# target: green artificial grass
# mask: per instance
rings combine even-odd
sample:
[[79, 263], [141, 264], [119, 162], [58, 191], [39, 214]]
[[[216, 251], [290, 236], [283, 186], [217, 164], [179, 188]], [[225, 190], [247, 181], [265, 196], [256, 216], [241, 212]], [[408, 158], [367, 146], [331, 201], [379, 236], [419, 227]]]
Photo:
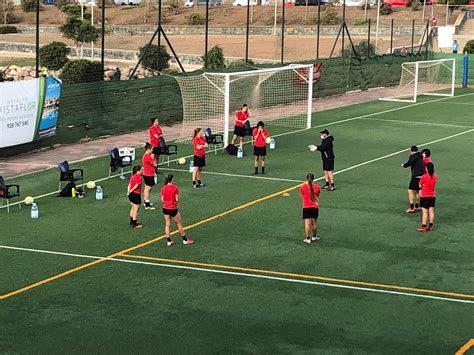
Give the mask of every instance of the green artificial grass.
[[[0, 352], [27, 353], [229, 353], [423, 353], [438, 354], [453, 353], [472, 337], [473, 304], [448, 301], [469, 298], [453, 295], [438, 295], [441, 299], [413, 297], [433, 294], [397, 289], [391, 290], [410, 294], [381, 293], [390, 289], [367, 285], [362, 289], [333, 287], [358, 285], [329, 281], [324, 285], [297, 281], [326, 282], [321, 279], [307, 279], [205, 265], [209, 263], [232, 267], [251, 268], [470, 295], [474, 294], [472, 212], [474, 200], [472, 158], [474, 131], [428, 145], [439, 177], [435, 232], [420, 233], [415, 230], [421, 221], [421, 214], [406, 215], [409, 170], [399, 166], [407, 160], [408, 151], [388, 156], [416, 144], [426, 143], [468, 131], [474, 124], [470, 106], [474, 91], [459, 90], [453, 99], [422, 98], [420, 103], [404, 109], [389, 111], [406, 105], [379, 101], [314, 113], [313, 126], [325, 125], [335, 137], [336, 167], [336, 192], [321, 191], [319, 229], [321, 241], [310, 245], [302, 243], [304, 237], [300, 197], [297, 189], [289, 191], [289, 196], [278, 195], [189, 229], [186, 234], [196, 242], [193, 246], [183, 246], [175, 235], [176, 246], [168, 248], [164, 239], [129, 253], [158, 260], [118, 257], [131, 262], [105, 261], [0, 301]], [[0, 235], [0, 245], [44, 250], [100, 257], [107, 256], [163, 235], [163, 219], [159, 205], [159, 185], [152, 192], [157, 211], [140, 210], [139, 221], [145, 225], [141, 231], [128, 228], [129, 204], [125, 194], [127, 181], [114, 178], [97, 183], [104, 188], [104, 200], [96, 201], [92, 190], [82, 199], [47, 197], [37, 199], [41, 218], [32, 221], [27, 207], [0, 210], [1, 226], [8, 226]], [[241, 160], [221, 153], [207, 155], [207, 171], [231, 175], [203, 174], [206, 189], [192, 190], [188, 166], [171, 165], [181, 191], [180, 208], [184, 223], [189, 226], [249, 202], [295, 186], [298, 182], [252, 178], [253, 166], [250, 147], [246, 146], [247, 155]], [[94, 260], [86, 257], [38, 253], [0, 248], [0, 296]], [[308, 151], [307, 145], [319, 142], [319, 128], [276, 137], [277, 149], [268, 151], [266, 177], [304, 181], [307, 171], [321, 175], [322, 166], [319, 155]], [[58, 171], [53, 169], [7, 181], [21, 184], [22, 196], [36, 196], [56, 190]], [[86, 181], [104, 178], [108, 171], [108, 157], [79, 162], [73, 166], [85, 169]], [[269, 127], [270, 134], [290, 133], [289, 129]], [[191, 147], [180, 145], [180, 157], [192, 154]], [[283, 280], [252, 277], [247, 274], [285, 278]], [[194, 262], [198, 264], [178, 264], [165, 259]], [[163, 166], [160, 183], [167, 171]]]

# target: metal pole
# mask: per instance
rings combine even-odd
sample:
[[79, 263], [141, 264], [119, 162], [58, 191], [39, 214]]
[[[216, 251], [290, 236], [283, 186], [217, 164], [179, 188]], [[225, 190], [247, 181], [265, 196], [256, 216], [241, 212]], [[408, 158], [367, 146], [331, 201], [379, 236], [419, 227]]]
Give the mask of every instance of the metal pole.
[[320, 1], [318, 1], [317, 16], [317, 48], [316, 59], [319, 59], [320, 40]]
[[276, 36], [277, 34], [277, 28], [276, 30], [277, 24], [277, 8], [278, 0], [274, 0], [275, 4], [274, 9], [274, 24], [273, 35]]
[[[158, 44], [157, 59], [156, 57], [157, 63], [157, 68], [161, 67], [160, 66], [160, 56], [161, 38], [161, 32], [159, 29], [158, 33], [157, 46]], [[162, 1], [160, 0], [158, 0], [158, 18], [157, 20], [158, 28], [161, 29], [161, 24], [162, 12], [161, 14], [162, 6]]]
[[39, 0], [36, 0], [36, 10], [35, 8], [36, 14], [36, 40], [35, 38], [36, 44], [35, 62], [36, 64], [36, 78], [40, 77], [39, 76], [39, 64], [40, 60], [39, 55], [40, 48], [39, 41], [39, 11], [40, 5]]
[[164, 28], [160, 28], [160, 30], [168, 46], [171, 50], [174, 57], [183, 73], [185, 73], [185, 70], [181, 63], [180, 59], [179, 61], [179, 56], [177, 55], [166, 34], [163, 29]]
[[446, 0], [446, 21], [445, 25], [448, 26], [449, 20], [449, 0]]
[[285, 63], [284, 62], [284, 45], [285, 19], [285, 0], [282, 0], [282, 16], [281, 35], [281, 64]]
[[375, 51], [377, 54], [378, 50], [378, 42], [379, 32], [380, 14], [380, 6], [381, 0], [378, 0], [377, 3], [377, 9], [376, 26], [375, 43]]
[[414, 31], [415, 23], [415, 19], [413, 19], [412, 22], [412, 31], [411, 48], [411, 54], [414, 54]]
[[371, 28], [371, 19], [368, 19], [368, 37], [367, 44], [368, 42], [367, 47], [367, 57], [371, 56], [370, 55], [370, 44]]
[[428, 1], [425, 1], [427, 0], [423, 1], [423, 5], [422, 18], [422, 22], [424, 22], [425, 16], [426, 6], [426, 2]]
[[[129, 75], [129, 80], [132, 79], [137, 69], [141, 63], [143, 58], [145, 57], [148, 51], [156, 36], [160, 30], [160, 29], [158, 26], [152, 37], [146, 46], [145, 49], [139, 59], [137, 63], [132, 71]], [[103, 5], [105, 1], [106, 0], [102, 0]]]
[[247, 0], [247, 6], [246, 29], [246, 33], [245, 52], [245, 62], [248, 63], [249, 47], [249, 30], [250, 12], [250, 0]]
[[[84, 21], [84, 0], [81, 0], [81, 21]], [[80, 54], [80, 58], [83, 59], [83, 42], [81, 45]]]
[[392, 17], [391, 22], [391, 29], [390, 46], [390, 54], [394, 53], [393, 52], [393, 41], [394, 25], [394, 20]]
[[102, 0], [101, 16], [102, 18], [102, 26], [101, 30], [102, 34], [101, 41], [101, 59], [102, 71], [106, 70], [105, 69], [105, 0]]
[[[342, 51], [341, 49], [342, 57], [343, 59], [345, 56], [344, 48], [345, 40], [345, 32], [343, 28], [342, 35], [341, 39], [342, 39], [341, 43]], [[347, 1], [343, 0], [343, 6], [342, 4], [343, 10], [342, 20], [343, 22], [343, 26], [345, 26], [345, 18], [346, 2]]]
[[208, 67], [208, 33], [209, 13], [209, 0], [206, 0], [205, 19], [205, 44], [204, 63], [204, 69], [207, 69]]
[[[94, 8], [95, 4], [94, 0], [93, 0], [88, 4], [90, 4], [91, 12], [91, 24], [93, 27], [94, 23]], [[91, 60], [94, 61], [94, 43], [92, 40], [91, 45]]]

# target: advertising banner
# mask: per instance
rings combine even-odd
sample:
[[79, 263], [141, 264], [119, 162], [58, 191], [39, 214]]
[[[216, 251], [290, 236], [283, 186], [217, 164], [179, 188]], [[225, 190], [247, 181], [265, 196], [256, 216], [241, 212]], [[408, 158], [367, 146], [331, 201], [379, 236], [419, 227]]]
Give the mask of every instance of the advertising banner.
[[48, 77], [29, 80], [0, 82], [0, 148], [12, 146], [31, 142], [37, 139], [51, 136], [55, 134], [59, 113], [59, 109], [61, 82], [57, 79], [53, 77]]

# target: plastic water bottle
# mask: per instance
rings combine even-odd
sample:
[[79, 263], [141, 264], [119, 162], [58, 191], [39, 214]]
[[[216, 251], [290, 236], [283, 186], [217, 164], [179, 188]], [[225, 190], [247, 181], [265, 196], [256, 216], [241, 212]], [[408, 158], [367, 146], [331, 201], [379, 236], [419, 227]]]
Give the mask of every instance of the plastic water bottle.
[[237, 158], [243, 158], [243, 149], [240, 147], [239, 146], [237, 153]]
[[76, 196], [76, 189], [74, 188], [72, 188], [71, 191], [72, 198], [75, 198]]
[[154, 176], [154, 182], [156, 186], [158, 183], [158, 177], [156, 173]]
[[193, 173], [194, 169], [194, 163], [192, 159], [189, 164], [189, 172], [192, 173]]
[[270, 149], [275, 149], [275, 142], [274, 138], [271, 138], [270, 143]]
[[99, 186], [97, 186], [96, 191], [96, 200], [102, 200], [103, 198], [103, 191], [101, 187]]
[[34, 219], [38, 219], [39, 217], [39, 209], [36, 203], [33, 203], [31, 209], [31, 218]]

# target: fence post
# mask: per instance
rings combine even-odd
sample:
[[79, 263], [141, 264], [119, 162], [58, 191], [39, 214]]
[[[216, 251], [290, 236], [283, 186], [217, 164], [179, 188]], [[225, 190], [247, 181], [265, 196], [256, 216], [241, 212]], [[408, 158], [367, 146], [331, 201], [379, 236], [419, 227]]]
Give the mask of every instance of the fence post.
[[208, 32], [209, 12], [209, 0], [206, 0], [205, 20], [205, 44], [204, 63], [204, 69], [207, 69], [208, 67]]
[[393, 52], [393, 40], [394, 24], [394, 20], [392, 17], [391, 22], [391, 28], [390, 45], [390, 54], [394, 53]]
[[35, 10], [36, 14], [36, 54], [35, 58], [36, 68], [36, 78], [40, 77], [39, 76], [39, 53], [40, 49], [39, 42], [39, 17], [40, 5], [39, 0], [36, 0], [36, 6]]
[[320, 35], [320, 1], [318, 1], [317, 16], [317, 40], [316, 59], [319, 59]]
[[468, 76], [469, 58], [467, 52], [464, 54], [463, 61], [463, 73], [462, 88], [467, 88], [468, 82]]
[[249, 30], [250, 12], [250, 0], [247, 0], [247, 5], [246, 24], [246, 34], [245, 53], [245, 62], [248, 63], [249, 49]]
[[104, 73], [105, 67], [105, 0], [102, 0], [101, 2], [102, 6], [101, 11], [102, 22], [101, 27], [102, 34], [101, 41], [101, 60], [102, 70]]
[[[282, 0], [282, 17], [281, 36], [281, 64], [285, 63], [284, 62], [284, 45], [285, 19], [285, 0]], [[276, 1], [278, 0], [274, 0]]]
[[370, 55], [370, 45], [371, 29], [371, 19], [368, 19], [368, 38], [367, 43], [368, 41], [367, 48], [367, 57], [371, 56]]
[[412, 31], [411, 48], [411, 54], [414, 54], [414, 37], [415, 23], [415, 19], [413, 19], [412, 22]]

